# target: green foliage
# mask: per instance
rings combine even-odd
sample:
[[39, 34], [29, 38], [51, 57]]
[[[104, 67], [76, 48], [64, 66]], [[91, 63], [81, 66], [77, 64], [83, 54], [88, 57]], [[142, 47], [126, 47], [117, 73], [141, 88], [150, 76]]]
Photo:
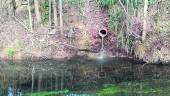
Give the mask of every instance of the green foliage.
[[[103, 88], [98, 89], [96, 93], [97, 93], [97, 96], [169, 96], [170, 90], [169, 92], [170, 87], [169, 89], [170, 80], [166, 79], [145, 79], [147, 80], [136, 81], [132, 81], [122, 82], [117, 85], [111, 84], [107, 84], [102, 87]], [[162, 94], [164, 95], [161, 95]]]
[[155, 4], [157, 0], [148, 0], [149, 6], [151, 6]]
[[142, 0], [122, 0], [123, 4], [125, 5], [129, 5], [129, 7], [134, 9], [138, 9], [143, 2]]
[[109, 17], [108, 24], [110, 28], [113, 28], [117, 26], [122, 22], [123, 18], [123, 12], [120, 10], [116, 11], [118, 12], [110, 13]]
[[141, 96], [139, 95], [146, 96], [169, 96], [169, 84], [170, 84], [169, 80], [165, 79], [157, 79], [153, 80], [153, 79], [151, 80], [143, 80], [139, 82], [138, 81], [128, 82], [122, 82], [120, 85], [120, 87], [122, 90], [121, 89], [122, 93], [123, 93], [129, 96], [134, 96], [135, 93], [135, 96]]
[[52, 96], [56, 95], [54, 96], [59, 95], [63, 95], [69, 93], [69, 90], [66, 89], [64, 90], [51, 91], [39, 92], [32, 93], [27, 95], [28, 96]]
[[10, 58], [11, 58], [15, 55], [17, 50], [21, 48], [21, 44], [19, 40], [15, 40], [14, 42], [10, 47], [6, 47], [4, 50], [4, 54], [8, 56]]
[[113, 5], [117, 3], [118, 0], [97, 0], [97, 3], [100, 8], [108, 9], [113, 6]]
[[110, 84], [105, 84], [102, 88], [97, 91], [97, 94], [100, 96], [112, 96], [117, 93], [120, 92], [119, 86], [118, 88], [116, 85]]
[[[120, 24], [121, 24], [121, 23], [124, 19], [125, 18], [123, 14], [124, 14], [122, 9], [120, 8], [116, 8], [116, 11], [114, 7], [113, 9], [113, 6], [117, 6], [119, 4], [118, 1], [119, 0], [97, 0], [98, 6], [101, 8], [109, 9], [109, 17], [108, 24], [111, 29], [112, 27], [112, 29]], [[141, 7], [144, 7], [142, 6], [143, 4], [143, 0], [121, 0], [121, 1], [125, 7], [126, 6], [128, 5], [129, 11], [129, 13], [133, 13], [134, 15], [134, 12], [130, 12], [138, 9]], [[156, 0], [149, 0], [149, 5], [152, 5], [156, 3]]]
[[133, 46], [133, 41], [134, 41], [130, 36], [126, 35], [125, 40], [126, 40], [125, 43], [125, 47], [127, 50], [127, 51], [131, 52], [133, 49], [134, 51]]
[[156, 28], [154, 28], [156, 32], [159, 32], [161, 36], [166, 37], [170, 35], [170, 20], [168, 21], [158, 21], [156, 25], [157, 26], [153, 26]]
[[126, 38], [125, 33], [124, 31], [120, 31], [122, 32], [118, 33], [118, 44], [120, 48], [125, 48], [126, 43], [126, 39], [125, 36]]
[[[129, 5], [129, 8], [132, 9], [133, 8], [134, 9], [138, 9], [142, 7], [143, 7], [144, 3], [144, 1], [142, 0], [121, 0], [124, 5]], [[156, 2], [156, 0], [148, 0], [149, 6], [151, 6], [155, 4]]]
[[134, 51], [133, 46], [133, 41], [134, 41], [132, 37], [128, 36], [128, 34], [125, 34], [127, 33], [123, 30], [120, 30], [122, 31], [117, 34], [118, 38], [118, 47], [121, 48], [126, 49], [126, 51], [131, 52], [132, 52], [133, 49]]
[[85, 2], [83, 1], [85, 0], [66, 0], [68, 4], [72, 5], [73, 6], [82, 6], [83, 7]]
[[[118, 1], [119, 0], [97, 0], [97, 3], [100, 8], [103, 8], [108, 9], [115, 5], [115, 4], [119, 4]], [[124, 4], [122, 5], [128, 5], [132, 8], [134, 9], [138, 9], [142, 4], [143, 6], [143, 0], [122, 0], [120, 1]], [[156, 0], [149, 0], [149, 5], [155, 4]]]
[[6, 55], [11, 58], [12, 57], [14, 56], [16, 52], [15, 48], [11, 47], [6, 47], [8, 48], [4, 48], [6, 49], [4, 50]]
[[40, 4], [40, 9], [42, 22], [43, 24], [47, 24], [49, 19], [49, 11], [48, 13], [49, 8], [49, 4], [48, 0], [46, 0]]

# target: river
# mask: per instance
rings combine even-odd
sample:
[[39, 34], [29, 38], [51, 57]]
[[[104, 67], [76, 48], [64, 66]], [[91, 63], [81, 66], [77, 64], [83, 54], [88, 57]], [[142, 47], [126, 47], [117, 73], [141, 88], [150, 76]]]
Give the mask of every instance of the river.
[[146, 64], [143, 62], [125, 58], [111, 58], [102, 60], [96, 59], [92, 59], [82, 58], [76, 57], [69, 60], [47, 60], [31, 61], [27, 60], [17, 61], [0, 61], [0, 96], [170, 96], [170, 65]]

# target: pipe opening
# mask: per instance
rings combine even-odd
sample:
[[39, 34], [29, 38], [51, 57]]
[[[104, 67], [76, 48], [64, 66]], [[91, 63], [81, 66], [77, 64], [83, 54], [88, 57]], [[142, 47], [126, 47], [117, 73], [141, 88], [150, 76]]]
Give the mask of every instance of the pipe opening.
[[104, 37], [107, 35], [107, 31], [103, 29], [99, 31], [99, 36]]
[[100, 33], [104, 35], [108, 34], [107, 33], [106, 30], [100, 30]]

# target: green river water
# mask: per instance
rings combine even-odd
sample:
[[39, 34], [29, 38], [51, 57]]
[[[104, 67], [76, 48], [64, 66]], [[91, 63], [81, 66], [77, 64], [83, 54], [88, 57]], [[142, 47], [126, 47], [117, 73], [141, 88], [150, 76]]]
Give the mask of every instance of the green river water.
[[105, 60], [93, 60], [82, 58], [75, 58], [68, 60], [47, 60], [31, 61], [27, 60], [19, 61], [0, 61], [0, 96], [170, 96], [170, 65], [146, 64], [133, 60], [120, 58], [112, 58]]

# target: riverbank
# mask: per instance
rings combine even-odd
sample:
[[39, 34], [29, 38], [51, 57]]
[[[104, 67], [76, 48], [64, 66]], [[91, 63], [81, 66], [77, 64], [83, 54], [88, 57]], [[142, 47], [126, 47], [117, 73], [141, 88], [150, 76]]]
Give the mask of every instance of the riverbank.
[[[70, 39], [65, 37], [63, 38], [59, 37], [56, 33], [55, 35], [47, 34], [48, 32], [47, 28], [41, 28], [33, 33], [31, 33], [27, 31], [19, 24], [13, 19], [12, 18], [2, 23], [6, 26], [1, 26], [0, 41], [1, 42], [0, 47], [0, 57], [2, 60], [6, 60], [10, 59], [15, 60], [26, 60], [24, 59], [31, 60], [52, 59], [68, 59], [77, 56], [82, 56], [90, 58], [97, 58], [100, 52], [99, 51], [95, 51], [92, 45], [90, 47], [89, 39], [85, 40], [87, 42], [85, 43], [78, 43], [85, 38], [79, 38], [83, 35], [77, 34], [73, 40]], [[104, 53], [109, 57], [120, 57], [135, 58], [139, 58], [139, 60], [142, 60], [148, 63], [164, 62], [165, 63], [169, 62], [170, 56], [169, 48], [163, 47], [160, 49], [157, 48], [160, 46], [154, 45], [158, 47], [149, 48], [145, 50], [139, 50], [145, 45], [137, 45], [136, 48], [138, 54], [144, 54], [142, 55], [133, 55], [127, 54], [127, 52], [123, 50], [124, 51], [117, 51], [121, 49], [115, 48], [111, 50], [105, 50], [108, 52]], [[79, 49], [81, 48], [86, 48], [84, 49]], [[99, 45], [98, 48], [100, 48]], [[89, 47], [89, 52], [88, 50]]]

